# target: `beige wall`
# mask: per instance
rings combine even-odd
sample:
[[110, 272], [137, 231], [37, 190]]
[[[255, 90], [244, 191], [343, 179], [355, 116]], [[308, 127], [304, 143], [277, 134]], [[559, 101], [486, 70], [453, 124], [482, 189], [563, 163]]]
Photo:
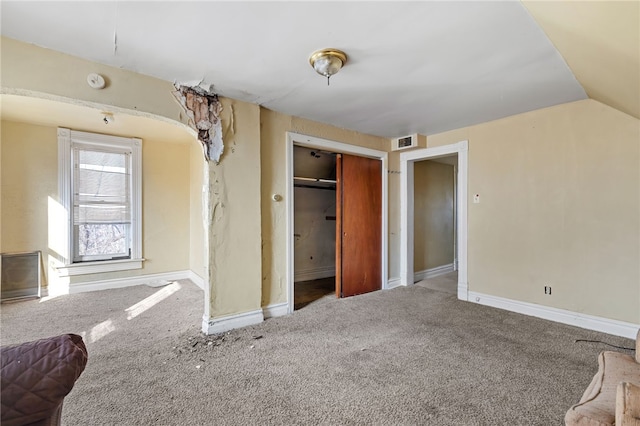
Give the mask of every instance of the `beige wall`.
[[[468, 260], [469, 289], [472, 291], [640, 324], [640, 175], [640, 125], [639, 120], [592, 100], [586, 100], [544, 109], [428, 137], [429, 147], [454, 143], [465, 139], [469, 141]], [[480, 194], [482, 202], [473, 205], [472, 194]], [[552, 296], [544, 295], [544, 285], [552, 286]]]
[[209, 193], [210, 200], [206, 218], [209, 218], [208, 247], [210, 295], [210, 308], [209, 317], [214, 318], [231, 314], [255, 311], [261, 309], [261, 222], [260, 181], [261, 177], [260, 112], [259, 106], [229, 99], [222, 99], [223, 108], [222, 115], [223, 136], [225, 151], [218, 164], [209, 161], [207, 178], [211, 187]]
[[[2, 152], [2, 247], [5, 252], [41, 250], [47, 266], [47, 278], [56, 279], [55, 271], [47, 265], [55, 258], [59, 258], [55, 250], [56, 241], [53, 237], [56, 227], [54, 209], [58, 199], [58, 185], [57, 128], [31, 124], [3, 121], [1, 146]], [[143, 269], [100, 274], [90, 274], [71, 277], [71, 283], [92, 281], [166, 272], [189, 270], [189, 149], [187, 144], [171, 143], [143, 140], [143, 256], [145, 260]]]
[[[89, 105], [97, 108], [108, 106], [110, 111], [121, 111], [136, 115], [141, 115], [161, 120], [186, 123], [186, 117], [171, 93], [173, 86], [170, 82], [129, 71], [96, 63], [33, 45], [16, 41], [5, 37], [1, 37], [1, 61], [2, 93], [26, 95], [70, 102], [76, 104]], [[99, 73], [104, 76], [107, 84], [103, 90], [95, 90], [89, 87], [86, 81], [88, 73]]]
[[143, 142], [143, 254], [145, 258], [144, 273], [156, 273], [154, 271], [176, 271], [189, 269], [189, 248], [190, 226], [189, 197], [190, 177], [189, 150], [188, 145], [176, 143], [162, 143], [147, 140]]
[[388, 152], [389, 140], [338, 128], [332, 126], [282, 114], [261, 108], [261, 146], [262, 242], [263, 246], [262, 255], [262, 306], [287, 302], [286, 275], [286, 205], [285, 200], [278, 202], [271, 199], [272, 194], [286, 195], [286, 132], [293, 132]]
[[[2, 237], [2, 249], [4, 253], [42, 251], [43, 262], [47, 262], [50, 252], [48, 246], [49, 227], [48, 222], [49, 199], [57, 200], [58, 187], [57, 156], [57, 132], [55, 128], [29, 125], [2, 120], [0, 147], [2, 154], [1, 172], [2, 178], [2, 185], [0, 197], [2, 201], [1, 219]], [[43, 283], [48, 282], [48, 270], [44, 267], [45, 275]]]
[[[185, 259], [181, 253], [172, 266], [186, 262], [182, 269], [191, 268], [208, 276], [210, 296], [210, 318], [259, 309], [263, 305], [286, 301], [285, 270], [285, 237], [284, 203], [271, 201], [271, 193], [285, 194], [285, 148], [286, 132], [290, 131], [386, 151], [389, 144], [388, 140], [272, 112], [247, 103], [224, 99], [222, 118], [226, 150], [219, 164], [208, 163], [200, 177], [193, 145], [187, 145], [173, 158], [148, 151], [149, 142], [144, 144], [144, 156], [160, 163], [148, 170], [153, 176], [151, 187], [145, 182], [145, 196], [158, 196], [158, 200], [145, 200], [152, 208], [145, 207], [145, 239], [144, 254], [153, 272], [164, 255], [150, 253], [153, 244], [161, 242], [169, 249], [187, 254]], [[99, 108], [106, 106], [117, 113], [125, 113], [184, 123], [187, 118], [171, 94], [174, 86], [169, 82], [95, 63], [2, 37], [2, 93], [46, 98]], [[199, 264], [198, 225], [193, 222], [199, 219], [197, 193], [200, 182], [208, 186], [209, 208], [205, 217], [210, 219], [208, 232], [202, 234], [202, 255], [207, 261]], [[86, 74], [97, 71], [105, 76], [108, 83], [105, 89], [97, 91], [86, 86]], [[81, 277], [81, 281], [130, 276], [129, 271]], [[171, 236], [175, 242], [161, 237], [167, 219], [178, 228]], [[174, 181], [179, 194], [173, 192], [169, 179], [180, 173]], [[161, 211], [167, 207], [163, 203], [177, 206], [174, 213]], [[184, 246], [181, 238], [187, 241], [194, 237], [198, 240]], [[157, 214], [160, 219], [148, 219], [148, 214]]]
[[189, 160], [190, 190], [189, 194], [190, 210], [190, 231], [189, 260], [190, 270], [203, 279], [206, 277], [205, 262], [205, 229], [204, 225], [203, 212], [203, 182], [205, 163], [202, 146], [199, 141], [194, 140], [189, 146]]
[[84, 283], [99, 280], [123, 278], [152, 274], [189, 270], [190, 224], [189, 198], [190, 188], [189, 161], [189, 144], [143, 140], [142, 209], [143, 213], [142, 230], [144, 263], [142, 269], [107, 273], [79, 275], [71, 277], [71, 284], [80, 282]]
[[[640, 224], [639, 127], [638, 120], [591, 100], [545, 109], [428, 137], [429, 147], [469, 140], [469, 194], [481, 194], [481, 204], [469, 203], [469, 288], [473, 291], [640, 324]], [[285, 144], [287, 131], [388, 151], [390, 141], [282, 114], [244, 103], [223, 99], [226, 153], [219, 165], [211, 163], [202, 173], [204, 183], [211, 182], [212, 205], [223, 209], [208, 212], [213, 221], [208, 236], [212, 316], [243, 312], [286, 301], [286, 203], [273, 201], [271, 194], [286, 194]], [[184, 114], [171, 95], [171, 83], [2, 38], [2, 92], [58, 99], [91, 106], [114, 105], [113, 110], [184, 122]], [[150, 259], [144, 273], [161, 272], [166, 253], [157, 250], [182, 251], [170, 268], [200, 268], [189, 239], [197, 234], [197, 189], [200, 185], [192, 144], [181, 148], [144, 141], [144, 158], [154, 164], [145, 170], [145, 197], [158, 197], [145, 200], [145, 256]], [[33, 155], [49, 158], [37, 174], [49, 174], [56, 163], [54, 141], [46, 153], [27, 151], [5, 140], [5, 121], [2, 131], [2, 251], [22, 250], [21, 235], [7, 234], [18, 220], [9, 201], [13, 181], [13, 157]], [[390, 277], [398, 276], [399, 176], [391, 173], [389, 197]], [[89, 72], [103, 72], [110, 83], [101, 92], [89, 89], [84, 80]], [[28, 187], [42, 198], [58, 185], [55, 178]], [[398, 171], [397, 152], [389, 155], [389, 170]], [[123, 272], [87, 278], [104, 279], [130, 275]], [[40, 232], [26, 245], [42, 245]], [[554, 294], [545, 297], [542, 286], [551, 284]], [[33, 229], [43, 229], [42, 219], [34, 219]]]
[[399, 280], [400, 272], [400, 236], [401, 232], [400, 227], [400, 182], [401, 178], [400, 171], [400, 151], [389, 152], [389, 157], [388, 194], [388, 213], [389, 217], [388, 230], [388, 241], [389, 246], [388, 253], [389, 275], [390, 279], [395, 279]]
[[453, 210], [454, 194], [454, 166], [432, 161], [421, 161], [414, 164], [414, 271], [418, 272], [446, 265], [452, 264], [454, 260], [454, 214]]
[[[3, 237], [2, 226], [2, 195], [4, 188], [2, 187], [3, 183], [2, 174], [2, 142], [1, 144], [2, 138], [3, 124], [0, 116], [0, 253], [4, 253], [2, 242]], [[1, 257], [0, 258], [0, 268], [2, 264]]]
[[[148, 129], [136, 128], [136, 123], [150, 124], [149, 120], [132, 120], [123, 114], [153, 118], [156, 122], [185, 123], [185, 116], [172, 94], [173, 85], [169, 82], [88, 61], [2, 37], [2, 93], [49, 99], [102, 109], [105, 105], [120, 118], [119, 123], [130, 123], [131, 136], [139, 136], [150, 133]], [[189, 139], [186, 130], [179, 141], [143, 138], [143, 255], [146, 259], [144, 269], [103, 274], [84, 275], [71, 277], [71, 283], [120, 278], [155, 273], [187, 270], [190, 266], [190, 200], [191, 160]], [[45, 165], [33, 175], [49, 173], [48, 179], [43, 178], [40, 185], [52, 189], [57, 195], [57, 143], [55, 126], [50, 126], [48, 131], [52, 138], [45, 143], [55, 151], [39, 153], [31, 163], [45, 161]], [[91, 72], [99, 72], [105, 76], [107, 87], [102, 90], [92, 90], [86, 83], [86, 75]], [[13, 250], [22, 236], [4, 235], [9, 227], [4, 213], [8, 210], [3, 207], [4, 231], [2, 235], [3, 251]], [[2, 145], [4, 151], [9, 144], [24, 155], [38, 153], [38, 149], [28, 150], [13, 139], [6, 139], [3, 134]], [[46, 217], [41, 209], [29, 220], [29, 226], [46, 227]], [[3, 168], [3, 186], [11, 181]], [[25, 205], [36, 205], [42, 201], [30, 200]], [[37, 128], [38, 126], [20, 125], [22, 129]], [[32, 246], [36, 241], [28, 240], [23, 245]], [[28, 139], [32, 130], [22, 130], [27, 133], [23, 139]], [[6, 201], [4, 189], [1, 197]], [[11, 159], [2, 159], [7, 164]]]

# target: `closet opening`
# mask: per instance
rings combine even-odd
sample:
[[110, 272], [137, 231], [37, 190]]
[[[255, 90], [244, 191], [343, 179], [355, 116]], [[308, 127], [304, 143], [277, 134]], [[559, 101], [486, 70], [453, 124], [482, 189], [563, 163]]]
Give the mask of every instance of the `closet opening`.
[[388, 217], [387, 206], [388, 159], [387, 152], [291, 132], [287, 132], [286, 164], [287, 190], [285, 197], [286, 209], [286, 280], [287, 298], [286, 307], [288, 314], [312, 301], [348, 297], [387, 288], [388, 253], [387, 248]]
[[294, 146], [293, 158], [294, 172], [293, 180], [294, 196], [294, 310], [300, 309], [313, 302], [326, 297], [335, 297], [336, 285], [336, 153], [324, 150]]

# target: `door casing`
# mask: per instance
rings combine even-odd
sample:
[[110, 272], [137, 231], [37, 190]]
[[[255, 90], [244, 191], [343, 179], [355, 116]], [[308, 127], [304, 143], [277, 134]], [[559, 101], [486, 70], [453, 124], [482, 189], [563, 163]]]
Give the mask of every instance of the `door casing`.
[[460, 300], [468, 300], [467, 251], [467, 232], [468, 170], [468, 141], [464, 140], [454, 144], [405, 152], [400, 154], [400, 177], [401, 186], [400, 213], [401, 217], [400, 232], [400, 273], [401, 285], [408, 286], [414, 283], [414, 172], [414, 162], [426, 160], [457, 154], [458, 160], [456, 182], [456, 222], [457, 238], [455, 242], [458, 272], [458, 284], [457, 293]]
[[388, 152], [348, 144], [287, 131], [286, 152], [286, 194], [285, 198], [286, 208], [286, 276], [287, 298], [287, 312], [291, 314], [294, 310], [294, 192], [293, 180], [294, 172], [293, 156], [294, 145], [325, 150], [339, 153], [350, 154], [380, 160], [382, 165], [381, 171], [382, 185], [382, 229], [381, 256], [382, 260], [381, 271], [382, 289], [386, 289], [388, 284]]

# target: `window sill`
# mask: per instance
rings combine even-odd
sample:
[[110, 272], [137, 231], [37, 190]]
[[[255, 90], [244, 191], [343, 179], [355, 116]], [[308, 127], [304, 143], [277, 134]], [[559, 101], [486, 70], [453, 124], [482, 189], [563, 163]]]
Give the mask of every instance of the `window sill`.
[[141, 269], [144, 259], [140, 258], [141, 259], [126, 259], [122, 260], [100, 261], [78, 263], [57, 267], [58, 272], [60, 277], [99, 273], [120, 271], [127, 270]]

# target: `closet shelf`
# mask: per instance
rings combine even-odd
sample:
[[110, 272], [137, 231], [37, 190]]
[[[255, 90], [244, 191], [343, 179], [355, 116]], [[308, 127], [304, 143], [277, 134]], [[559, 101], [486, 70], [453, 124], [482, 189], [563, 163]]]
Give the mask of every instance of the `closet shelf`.
[[306, 182], [310, 182], [327, 183], [336, 184], [336, 180], [327, 179], [319, 178], [302, 177], [298, 177], [294, 176], [294, 180], [304, 181]]
[[294, 187], [308, 188], [317, 189], [322, 189], [335, 190], [336, 181], [335, 180], [319, 178], [301, 177], [294, 176]]

